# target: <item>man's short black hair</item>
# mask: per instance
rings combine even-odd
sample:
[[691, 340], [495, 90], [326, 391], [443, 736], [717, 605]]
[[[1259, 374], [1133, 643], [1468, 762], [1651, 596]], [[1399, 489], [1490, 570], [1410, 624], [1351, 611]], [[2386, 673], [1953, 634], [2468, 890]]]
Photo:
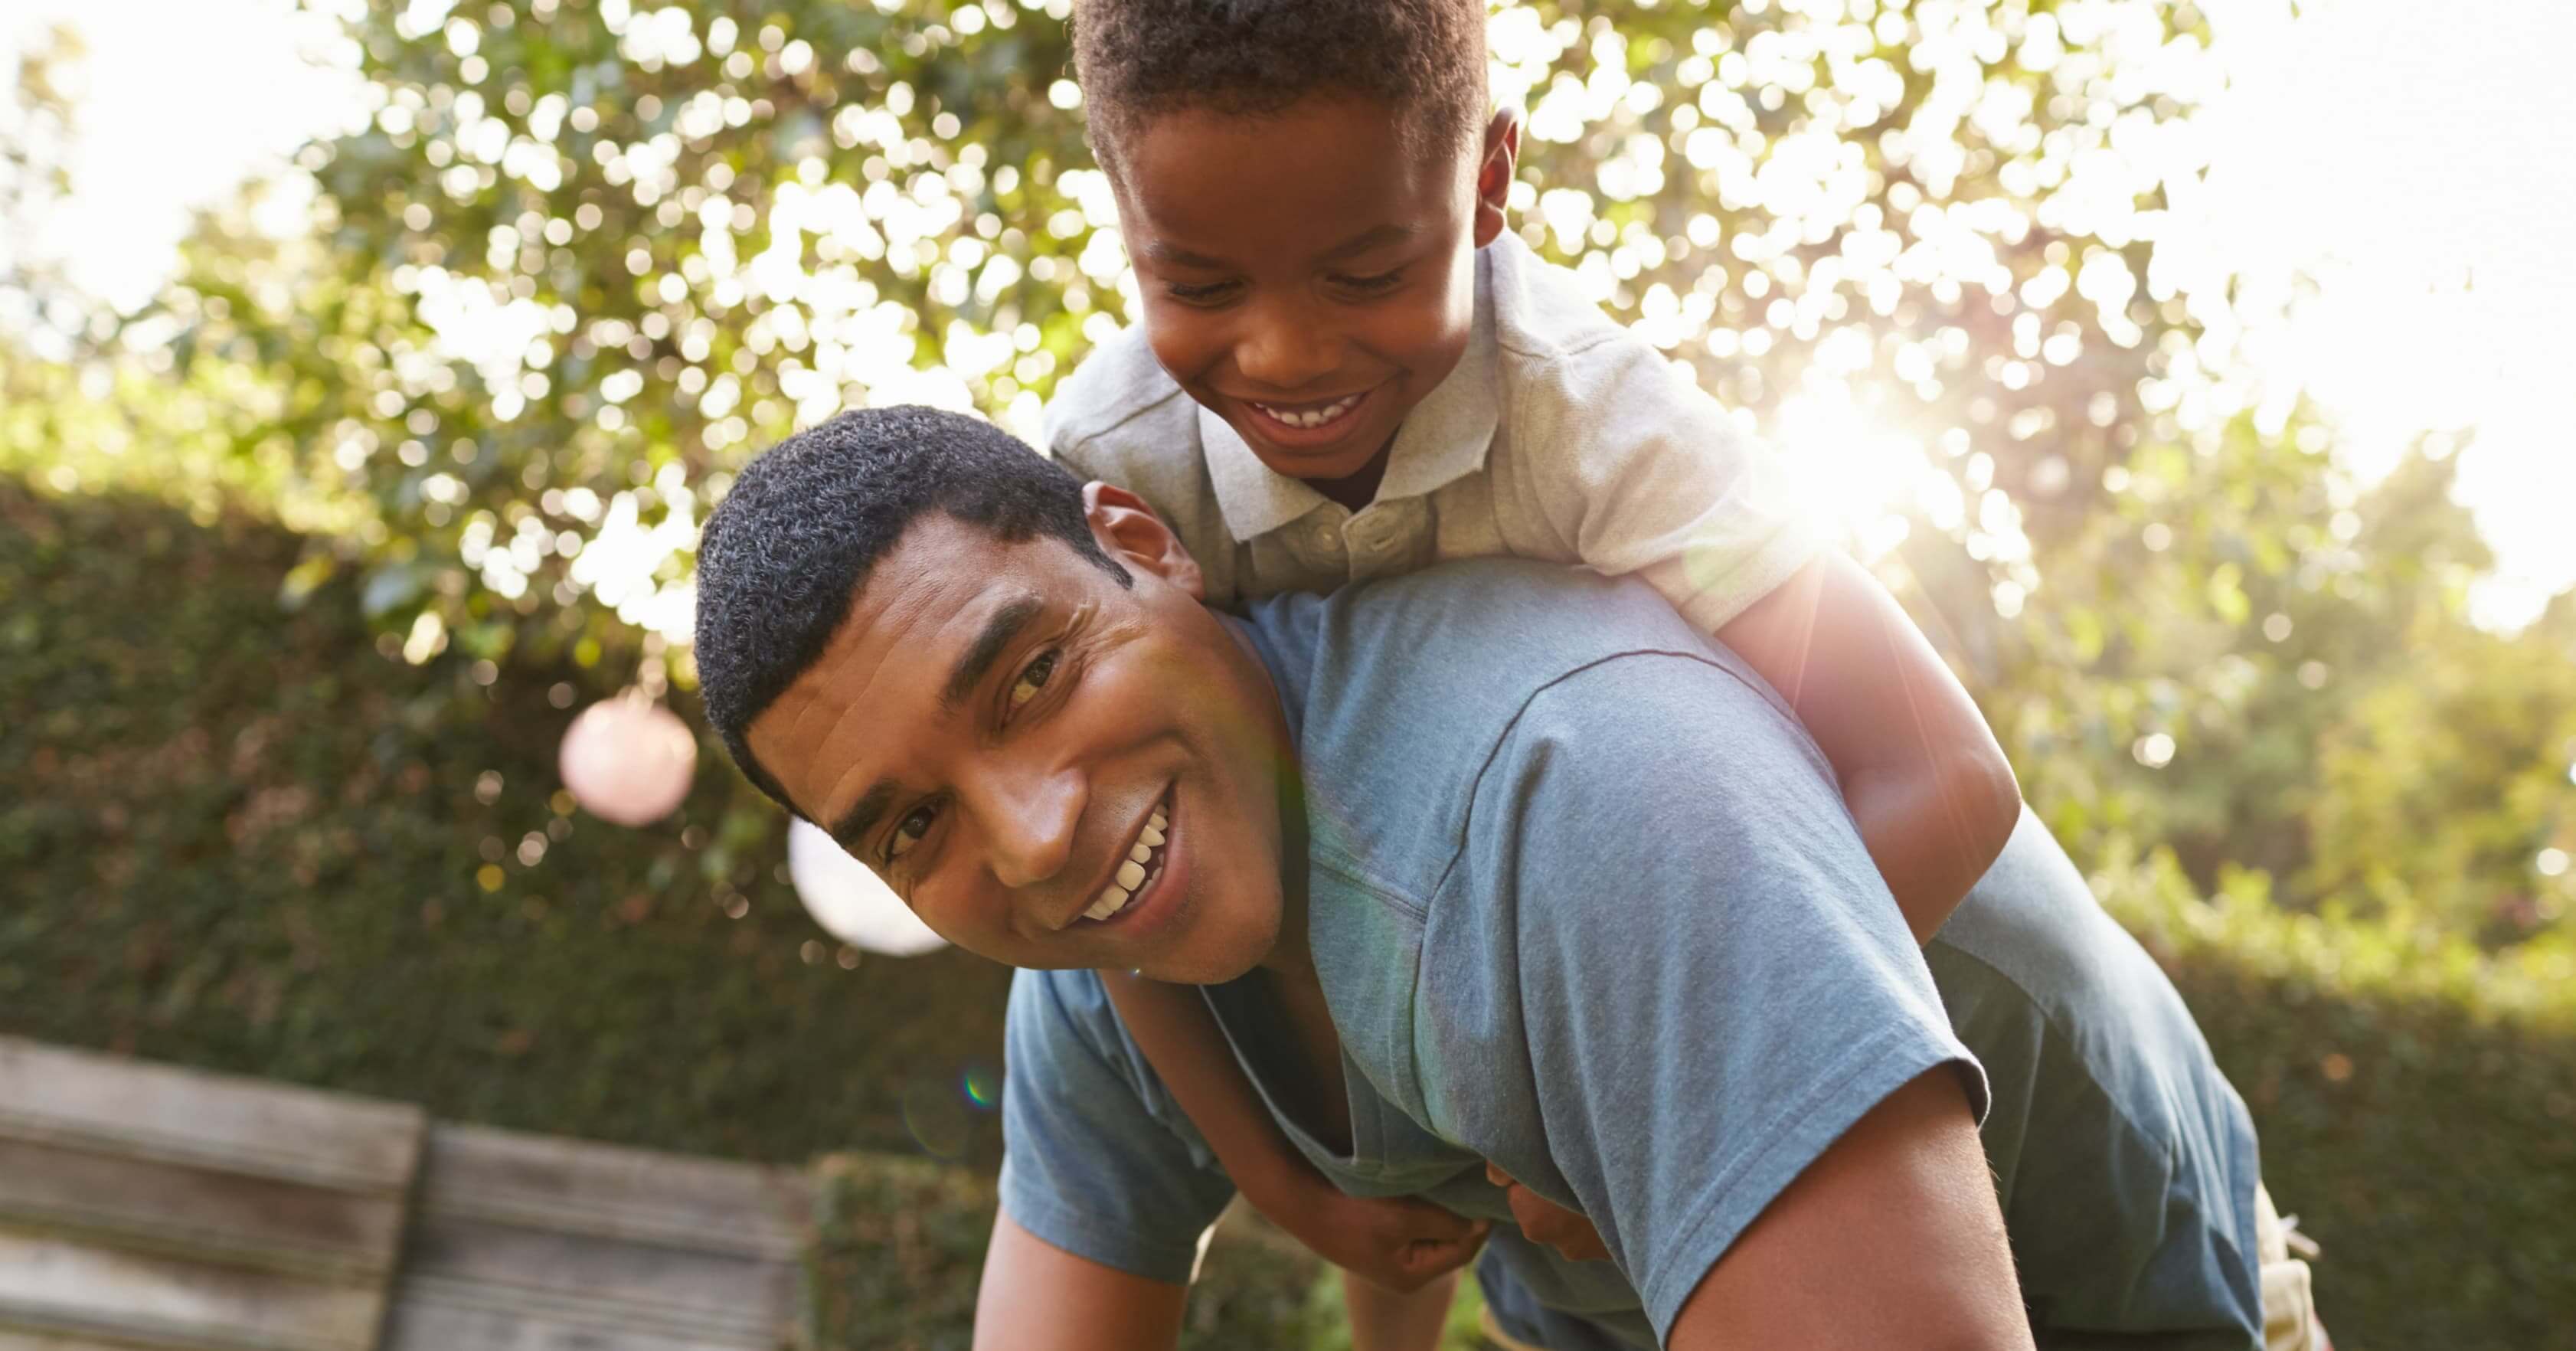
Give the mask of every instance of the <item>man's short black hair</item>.
[[1417, 148], [1465, 143], [1481, 130], [1487, 110], [1486, 0], [1076, 0], [1073, 28], [1077, 80], [1083, 89], [1095, 152], [1114, 171], [1117, 147], [1144, 119], [1195, 108], [1237, 117], [1276, 114], [1314, 93], [1356, 95], [1376, 100], [1398, 113], [1399, 129]]
[[798, 810], [747, 746], [749, 725], [813, 665], [848, 614], [872, 567], [923, 513], [938, 510], [1007, 542], [1053, 536], [1130, 587], [1132, 576], [1100, 548], [1087, 523], [1080, 479], [1004, 431], [973, 417], [916, 406], [847, 411], [778, 445], [748, 464], [706, 523], [698, 550], [695, 655], [706, 714], [746, 777], [791, 811]]

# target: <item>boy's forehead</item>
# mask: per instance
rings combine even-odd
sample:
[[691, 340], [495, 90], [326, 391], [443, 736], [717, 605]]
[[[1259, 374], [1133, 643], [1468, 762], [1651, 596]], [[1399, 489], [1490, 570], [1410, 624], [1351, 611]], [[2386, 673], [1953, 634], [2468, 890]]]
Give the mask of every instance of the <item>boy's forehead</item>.
[[1277, 247], [1286, 237], [1335, 245], [1380, 226], [1416, 224], [1445, 204], [1459, 178], [1467, 148], [1446, 142], [1390, 152], [1390, 139], [1402, 145], [1421, 138], [1389, 138], [1389, 109], [1372, 99], [1314, 98], [1275, 113], [1231, 114], [1211, 109], [1181, 109], [1144, 119], [1127, 139], [1123, 170], [1114, 177], [1127, 211], [1143, 226], [1148, 248], [1160, 237], [1184, 251], [1200, 252], [1243, 240]]

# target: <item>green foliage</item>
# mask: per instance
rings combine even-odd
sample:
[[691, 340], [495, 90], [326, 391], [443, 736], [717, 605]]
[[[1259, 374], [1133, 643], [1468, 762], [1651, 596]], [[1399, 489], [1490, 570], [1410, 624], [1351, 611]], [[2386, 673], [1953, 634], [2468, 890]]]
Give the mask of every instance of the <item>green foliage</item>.
[[[2247, 413], [2228, 363], [2232, 281], [2160, 246], [2209, 157], [2202, 22], [2190, 6], [1571, 4], [1504, 4], [1493, 23], [1498, 95], [1528, 109], [1517, 228], [1725, 399], [1755, 415], [1848, 500], [1836, 503], [1887, 576], [1980, 693], [2038, 802], [2081, 857], [2123, 838], [2168, 840], [2204, 889], [2225, 863], [2265, 870], [2288, 906], [2404, 913], [2503, 945], [2564, 931], [2576, 872], [2536, 866], [2576, 825], [2564, 731], [2570, 708], [2568, 631], [2506, 643], [2467, 626], [2462, 588], [2486, 560], [2431, 458], [2365, 497], [2331, 465], [2332, 434], [2296, 409]], [[3, 458], [68, 484], [147, 483], [205, 513], [217, 492], [256, 499], [313, 535], [296, 587], [355, 569], [372, 619], [418, 652], [630, 654], [614, 674], [660, 683], [659, 650], [617, 640], [633, 626], [684, 636], [695, 519], [752, 450], [847, 403], [920, 399], [979, 407], [1027, 432], [1053, 382], [1132, 308], [1106, 182], [1090, 164], [1057, 1], [950, 5], [817, 1], [639, 10], [621, 0], [520, 0], [452, 9], [367, 0], [350, 29], [372, 101], [362, 128], [303, 152], [317, 188], [312, 238], [269, 244], [210, 221], [179, 284], [86, 373], [14, 373]], [[2398, 792], [2391, 753], [2441, 755], [2457, 772]], [[2454, 716], [2498, 719], [2476, 756], [2448, 756]], [[2396, 818], [2440, 810], [2455, 828], [2400, 830]]]
[[2321, 1310], [2338, 1347], [2576, 1346], [2565, 1273], [2576, 1268], [2576, 1232], [2564, 1220], [2576, 1205], [2576, 953], [2530, 947], [2494, 957], [2457, 938], [2382, 922], [2331, 922], [2271, 906], [2259, 875], [2236, 871], [2222, 895], [2199, 899], [2167, 852], [2095, 874], [2095, 887], [2173, 976], [2227, 1074], [2250, 1104], [2262, 1142], [2265, 1178], [2276, 1199], [2324, 1249], [2315, 1273]]
[[[818, 1186], [818, 1234], [808, 1262], [813, 1304], [812, 1344], [821, 1351], [965, 1351], [985, 1248], [997, 1207], [994, 1185], [985, 1176], [920, 1160], [842, 1153], [816, 1161], [812, 1174]], [[1221, 1220], [1190, 1294], [1181, 1346], [1184, 1351], [1350, 1351], [1339, 1275], [1291, 1238], [1239, 1205]], [[1462, 1280], [1439, 1351], [1475, 1351], [1485, 1344], [1475, 1331], [1482, 1303], [1471, 1278]]]
[[997, 1135], [990, 1116], [956, 1105], [959, 1073], [998, 1062], [1002, 973], [960, 953], [844, 968], [778, 876], [774, 817], [751, 815], [749, 839], [728, 818], [733, 772], [709, 757], [692, 800], [666, 825], [632, 832], [579, 815], [557, 788], [551, 756], [573, 705], [602, 692], [578, 667], [493, 666], [456, 652], [417, 667], [380, 653], [359, 616], [354, 579], [334, 579], [284, 616], [276, 599], [302, 548], [297, 536], [233, 515], [208, 526], [132, 498], [41, 498], [0, 477], [0, 594], [43, 600], [0, 613], [0, 752], [12, 790], [0, 799], [0, 1024], [14, 1033], [420, 1101], [439, 1115], [685, 1149], [793, 1160], [827, 1147], [918, 1149], [989, 1158]]

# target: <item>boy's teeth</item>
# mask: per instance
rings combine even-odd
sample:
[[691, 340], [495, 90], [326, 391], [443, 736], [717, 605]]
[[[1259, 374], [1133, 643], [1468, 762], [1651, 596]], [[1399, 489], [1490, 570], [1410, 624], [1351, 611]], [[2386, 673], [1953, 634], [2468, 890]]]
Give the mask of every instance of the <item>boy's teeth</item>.
[[1358, 401], [1359, 395], [1351, 395], [1318, 408], [1302, 410], [1295, 410], [1264, 405], [1255, 405], [1275, 419], [1300, 428], [1313, 428], [1333, 421], [1348, 411]]
[[1140, 865], [1149, 860], [1153, 845], [1160, 842], [1140, 837], [1138, 843], [1131, 847], [1128, 857], [1130, 861]]
[[1140, 862], [1131, 859], [1120, 863], [1116, 873], [1116, 885], [1127, 889], [1131, 892], [1142, 884], [1146, 872]]
[[1114, 884], [1104, 889], [1097, 901], [1086, 911], [1087, 917], [1094, 920], [1105, 920], [1124, 908], [1131, 894], [1128, 889]]

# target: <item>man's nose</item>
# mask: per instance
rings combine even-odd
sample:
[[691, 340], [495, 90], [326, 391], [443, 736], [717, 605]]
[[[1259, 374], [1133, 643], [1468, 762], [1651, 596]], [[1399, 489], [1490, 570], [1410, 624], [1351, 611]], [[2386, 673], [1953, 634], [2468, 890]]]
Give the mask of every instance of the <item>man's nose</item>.
[[1237, 339], [1234, 359], [1245, 379], [1287, 396], [1305, 392], [1308, 386], [1332, 373], [1339, 364], [1339, 339], [1309, 306], [1283, 298], [1253, 307]]
[[988, 799], [980, 805], [990, 846], [990, 868], [998, 882], [1014, 891], [1056, 878], [1070, 861], [1087, 801], [1087, 778], [1077, 770], [1061, 767], [1033, 767], [1001, 772], [988, 778], [980, 795]]

